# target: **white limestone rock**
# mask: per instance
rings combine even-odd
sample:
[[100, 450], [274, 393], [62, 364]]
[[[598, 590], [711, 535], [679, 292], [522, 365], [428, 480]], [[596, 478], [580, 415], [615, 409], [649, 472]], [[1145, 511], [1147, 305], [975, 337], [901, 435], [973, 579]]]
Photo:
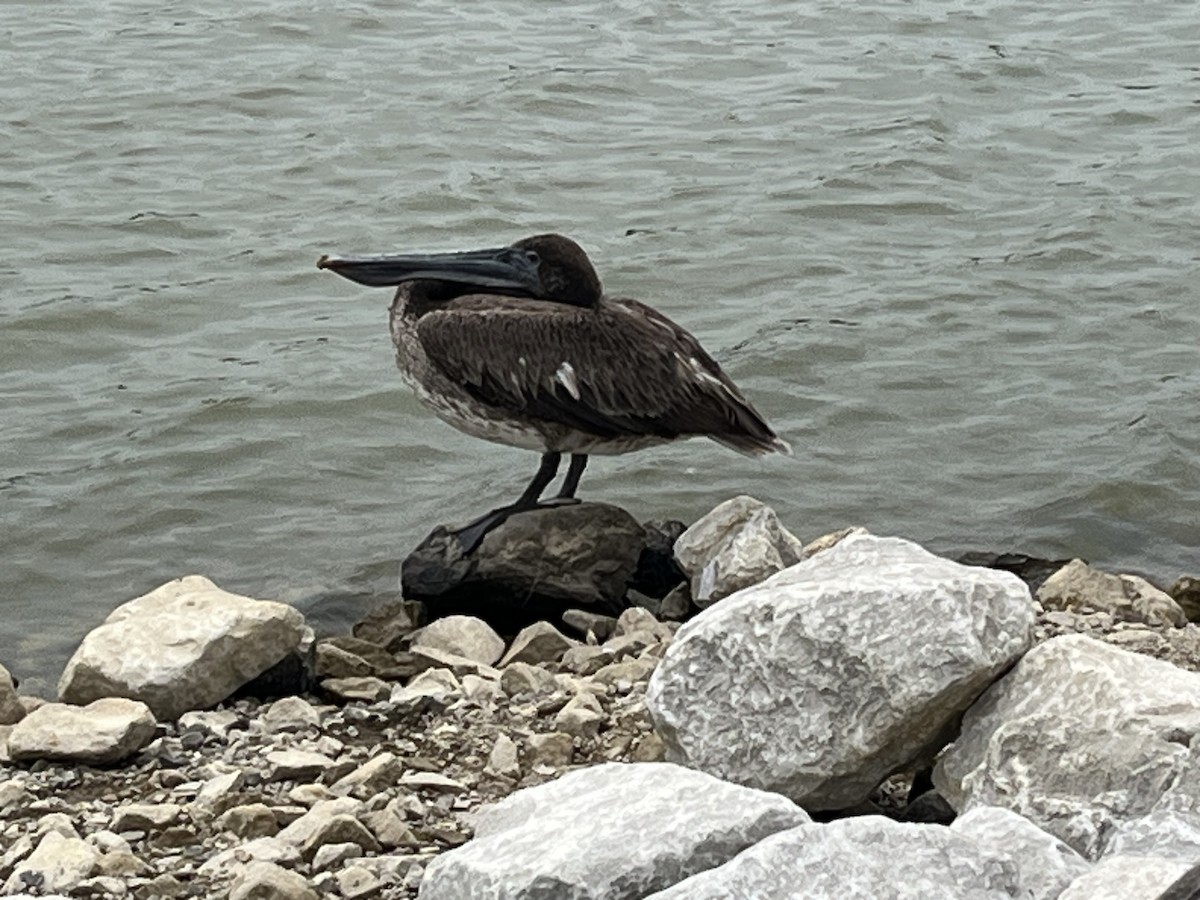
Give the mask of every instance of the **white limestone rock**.
[[20, 720], [25, 714], [25, 710], [18, 697], [14, 683], [10, 673], [4, 666], [0, 664], [0, 726], [13, 724]]
[[760, 900], [952, 900], [1024, 900], [1015, 864], [967, 838], [941, 826], [905, 824], [874, 816], [844, 819], [825, 825], [803, 825], [766, 838], [724, 865], [683, 880], [669, 889], [649, 895], [645, 900], [728, 900], [732, 898]]
[[667, 747], [667, 757], [729, 781], [786, 794], [807, 809], [839, 809], [861, 801], [886, 775], [938, 751], [956, 718], [1031, 642], [1035, 606], [1025, 585], [1012, 574], [962, 565], [936, 556], [906, 540], [862, 534], [849, 536], [835, 546], [709, 608], [681, 628], [649, 681], [647, 707]]
[[10, 894], [17, 893], [31, 884], [38, 884], [39, 893], [69, 892], [95, 872], [100, 855], [97, 850], [77, 837], [66, 837], [55, 831], [50, 831], [43, 836], [31, 855], [18, 865], [4, 884], [3, 893]]
[[268, 733], [287, 732], [297, 732], [319, 727], [321, 719], [321, 715], [317, 708], [301, 697], [292, 696], [278, 699], [270, 705], [262, 716], [263, 726]]
[[116, 763], [132, 755], [147, 745], [154, 737], [156, 724], [149, 708], [143, 702], [113, 697], [95, 701], [83, 707], [57, 703], [46, 703], [14, 725], [8, 741], [8, 751], [14, 761], [52, 760], [104, 765]]
[[800, 560], [803, 544], [782, 526], [774, 510], [755, 498], [740, 495], [722, 503], [692, 525], [675, 541], [674, 554], [677, 562], [690, 579], [692, 598], [698, 607], [705, 608], [720, 599], [759, 582]]
[[1091, 864], [1063, 842], [1039, 828], [1027, 819], [1002, 807], [978, 807], [959, 817], [949, 826], [950, 830], [970, 838], [999, 857], [1010, 859], [1017, 866], [1022, 900], [1055, 900], [1071, 882], [1089, 870]]
[[505, 649], [505, 642], [488, 624], [479, 618], [462, 615], [452, 615], [431, 622], [416, 633], [411, 646], [415, 648], [431, 648], [448, 652], [487, 666], [492, 666], [499, 660]]
[[1107, 573], [1088, 566], [1083, 560], [1075, 559], [1048, 577], [1038, 591], [1038, 599], [1047, 610], [1084, 611], [1105, 611], [1119, 621], [1140, 622], [1159, 627], [1170, 626], [1179, 627], [1186, 624], [1187, 618], [1183, 610], [1174, 599], [1139, 576]]
[[1037, 646], [965, 714], [960, 738], [943, 755], [934, 771], [935, 784], [953, 807], [962, 811], [981, 805], [1003, 806], [1024, 816], [1092, 860], [1099, 856], [1108, 834], [1124, 822], [1148, 814], [1176, 782], [1195, 772], [1197, 760], [1187, 747], [1200, 741], [1200, 675], [1081, 635], [1065, 635]]
[[172, 581], [115, 609], [101, 625], [88, 634], [68, 663], [58, 685], [61, 700], [82, 704], [109, 695], [127, 697], [145, 702], [160, 720], [173, 720], [186, 711], [214, 705], [300, 647], [306, 631], [303, 615], [287, 604], [256, 600], [224, 591], [203, 576], [193, 575]]
[[1177, 879], [1191, 868], [1191, 863], [1158, 857], [1121, 855], [1104, 859], [1078, 878], [1059, 896], [1057, 900], [1156, 900]]
[[1155, 856], [1186, 861], [1200, 860], [1200, 811], [1190, 812], [1167, 808], [1158, 808], [1144, 816], [1121, 823], [1109, 839], [1104, 851], [1104, 856]]
[[808, 816], [786, 798], [725, 783], [701, 773], [664, 763], [606, 764], [576, 771], [553, 782], [520, 791], [479, 813], [474, 840], [431, 861], [420, 888], [420, 900], [461, 900], [465, 898], [562, 898], [618, 900], [640, 898], [692, 874], [718, 865], [770, 834], [808, 821]]

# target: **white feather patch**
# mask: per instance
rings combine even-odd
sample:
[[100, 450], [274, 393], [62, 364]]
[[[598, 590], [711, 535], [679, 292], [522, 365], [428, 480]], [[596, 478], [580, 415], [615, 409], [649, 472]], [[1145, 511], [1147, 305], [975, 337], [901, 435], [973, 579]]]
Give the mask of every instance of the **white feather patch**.
[[568, 392], [577, 402], [580, 398], [580, 394], [575, 375], [575, 371], [569, 362], [564, 360], [554, 375], [556, 379]]

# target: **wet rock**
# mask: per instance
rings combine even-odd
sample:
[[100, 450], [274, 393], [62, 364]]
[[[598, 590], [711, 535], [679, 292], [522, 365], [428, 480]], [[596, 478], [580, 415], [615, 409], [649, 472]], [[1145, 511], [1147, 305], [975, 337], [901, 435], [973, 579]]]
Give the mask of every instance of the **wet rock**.
[[101, 765], [116, 763], [130, 756], [147, 745], [154, 738], [155, 722], [149, 708], [141, 702], [115, 697], [95, 701], [83, 707], [57, 703], [48, 703], [27, 716], [14, 726], [8, 742], [8, 749], [13, 761], [53, 760]]
[[235, 875], [229, 895], [229, 900], [318, 900], [319, 895], [310, 887], [302, 876], [273, 863], [260, 861], [252, 861], [243, 866]]
[[[841, 809], [859, 802], [886, 776], [932, 755], [945, 743], [958, 716], [1031, 642], [1035, 607], [1024, 584], [1007, 573], [961, 566], [901, 539], [854, 534], [831, 548], [707, 610], [681, 628], [649, 682], [646, 705], [667, 747], [667, 757], [737, 783], [783, 792], [809, 809]], [[738, 752], [730, 753], [729, 735], [739, 735]]]
[[418, 632], [411, 643], [411, 648], [432, 648], [448, 652], [491, 667], [499, 660], [505, 649], [504, 640], [483, 620], [472, 616], [453, 615], [433, 621]]
[[1018, 896], [1029, 900], [1054, 900], [1078, 877], [1090, 870], [1090, 864], [1066, 844], [1039, 828], [1027, 819], [1006, 809], [988, 806], [975, 808], [955, 820], [950, 826], [950, 830], [973, 840], [997, 856], [1010, 859], [1017, 867], [1021, 892]]
[[555, 662], [561, 659], [564, 653], [572, 647], [577, 646], [578, 642], [564, 636], [548, 622], [541, 621], [532, 624], [522, 630], [514, 639], [508, 650], [499, 663], [502, 668], [516, 662], [538, 665]]
[[188, 576], [166, 584], [115, 609], [101, 626], [89, 633], [66, 666], [59, 683], [60, 698], [67, 702], [85, 704], [102, 697], [127, 697], [144, 702], [158, 718], [171, 721], [187, 710], [210, 707], [296, 650], [305, 636], [304, 616], [286, 604], [257, 600], [225, 592], [203, 576]]
[[1057, 900], [1155, 900], [1191, 867], [1187, 862], [1139, 855], [1135, 856], [1117, 856], [1104, 859], [1078, 878], [1059, 896]]
[[565, 609], [578, 606], [602, 613], [617, 613], [626, 606], [625, 594], [647, 540], [643, 528], [626, 511], [606, 504], [584, 503], [519, 512], [487, 535], [470, 557], [464, 557], [458, 540], [443, 528], [436, 529], [404, 562], [401, 573], [404, 596], [424, 601], [432, 619], [454, 614], [474, 615], [485, 620], [501, 634], [510, 634], [537, 620], [557, 621]]
[[698, 607], [704, 608], [741, 589], [758, 583], [799, 560], [803, 544], [782, 526], [774, 510], [754, 498], [742, 495], [725, 501], [688, 528], [675, 543], [674, 552], [678, 564], [690, 579], [691, 597]]
[[54, 893], [70, 891], [95, 872], [100, 853], [78, 837], [65, 837], [57, 832], [51, 831], [42, 838], [31, 855], [16, 867], [4, 885], [4, 894], [15, 894], [35, 886], [39, 893]]
[[10, 673], [4, 666], [0, 664], [0, 725], [9, 725], [15, 723], [25, 716], [25, 710], [17, 695], [16, 688]]
[[674, 887], [648, 896], [645, 900], [723, 900], [732, 896], [760, 900], [788, 900], [801, 896], [809, 900], [841, 900], [850, 896], [879, 900], [1005, 900], [1022, 896], [1016, 865], [949, 829], [893, 822], [881, 817], [856, 817], [822, 825], [804, 825], [767, 837], [729, 862], [679, 882]]
[[1141, 622], [1157, 626], [1182, 626], [1188, 621], [1183, 611], [1171, 597], [1142, 578], [1132, 575], [1113, 575], [1092, 568], [1080, 559], [1075, 559], [1047, 579], [1038, 591], [1038, 600], [1048, 609], [1073, 611], [1081, 609], [1102, 610], [1108, 612], [1120, 621]]
[[938, 787], [958, 809], [979, 805], [1002, 806], [1023, 815], [1091, 860], [1099, 857], [1106, 834], [1127, 820], [1147, 815], [1169, 789], [1187, 791], [1176, 783], [1200, 785], [1200, 766], [1189, 745], [1200, 744], [1200, 675], [1078, 635], [1057, 637], [1033, 649], [965, 714], [960, 738], [944, 753], [933, 774]]
[[[421, 887], [421, 900], [459, 900], [466, 897], [517, 896], [637, 898], [728, 859], [770, 834], [808, 820], [805, 813], [785, 798], [728, 784], [697, 772], [662, 763], [654, 764], [605, 765], [570, 773], [554, 782], [517, 792], [479, 815], [474, 840], [431, 861]], [[629, 840], [634, 833], [656, 835], [653, 841]]]

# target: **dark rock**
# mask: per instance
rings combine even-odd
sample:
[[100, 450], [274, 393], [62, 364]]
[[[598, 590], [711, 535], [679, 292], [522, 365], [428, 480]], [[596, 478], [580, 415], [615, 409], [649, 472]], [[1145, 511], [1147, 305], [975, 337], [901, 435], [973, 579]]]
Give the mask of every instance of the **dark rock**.
[[1200, 863], [1197, 863], [1168, 887], [1166, 891], [1159, 896], [1158, 900], [1200, 900]]
[[472, 554], [465, 557], [458, 539], [441, 525], [405, 560], [401, 570], [404, 596], [423, 601], [431, 619], [457, 614], [478, 616], [502, 634], [510, 634], [538, 620], [559, 621], [565, 608], [580, 607], [602, 614], [617, 615], [627, 606], [626, 593], [647, 542], [645, 530], [625, 510], [607, 504], [585, 503], [537, 509], [510, 516], [503, 524], [487, 534]]
[[1180, 606], [1190, 622], [1200, 622], [1200, 578], [1188, 576], [1178, 578], [1167, 592]]
[[601, 615], [583, 610], [569, 609], [563, 613], [561, 619], [563, 623], [578, 634], [582, 640], [590, 631], [601, 644], [612, 635], [617, 621], [614, 617]]
[[643, 523], [645, 534], [645, 544], [639, 556], [631, 587], [645, 595], [660, 600], [681, 583], [686, 582], [686, 574], [679, 566], [674, 555], [674, 544], [687, 527], [685, 523], [675, 520], [653, 520]]
[[356, 637], [382, 646], [390, 652], [394, 653], [403, 647], [408, 636], [427, 621], [426, 612], [423, 603], [411, 601], [400, 601], [386, 604], [373, 610], [353, 627], [352, 633]]
[[982, 551], [969, 551], [957, 557], [957, 561], [965, 565], [985, 567], [1010, 572], [1025, 582], [1033, 595], [1037, 592], [1046, 579], [1072, 560], [1068, 559], [1051, 560], [1035, 557], [1020, 553], [997, 553]]
[[[322, 640], [318, 646], [318, 674], [345, 677], [346, 675], [359, 676], [365, 675], [383, 678], [405, 678], [409, 673], [406, 669], [402, 671], [396, 657], [379, 644], [353, 636], [340, 636]], [[364, 671], [349, 673], [325, 671], [321, 663], [321, 651], [329, 646], [361, 661], [365, 667]]]
[[305, 641], [300, 647], [238, 689], [233, 696], [240, 698], [246, 697], [267, 700], [301, 694], [311, 690], [316, 685], [315, 641], [310, 639]]

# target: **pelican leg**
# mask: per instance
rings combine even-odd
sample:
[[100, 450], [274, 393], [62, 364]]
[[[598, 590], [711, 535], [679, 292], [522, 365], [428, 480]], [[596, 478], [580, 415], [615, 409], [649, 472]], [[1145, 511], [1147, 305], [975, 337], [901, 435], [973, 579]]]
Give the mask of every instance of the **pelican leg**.
[[[512, 504], [492, 510], [453, 533], [462, 548], [464, 557], [470, 555], [488, 533], [506, 521], [512, 514], [537, 507], [539, 498], [546, 487], [555, 477], [561, 461], [561, 452], [549, 452], [542, 455], [538, 471], [520, 497]], [[575, 464], [573, 456], [571, 466], [573, 471]]]
[[581, 477], [588, 461], [588, 455], [575, 453], [571, 455], [568, 471], [561, 488], [556, 499], [573, 499]]

